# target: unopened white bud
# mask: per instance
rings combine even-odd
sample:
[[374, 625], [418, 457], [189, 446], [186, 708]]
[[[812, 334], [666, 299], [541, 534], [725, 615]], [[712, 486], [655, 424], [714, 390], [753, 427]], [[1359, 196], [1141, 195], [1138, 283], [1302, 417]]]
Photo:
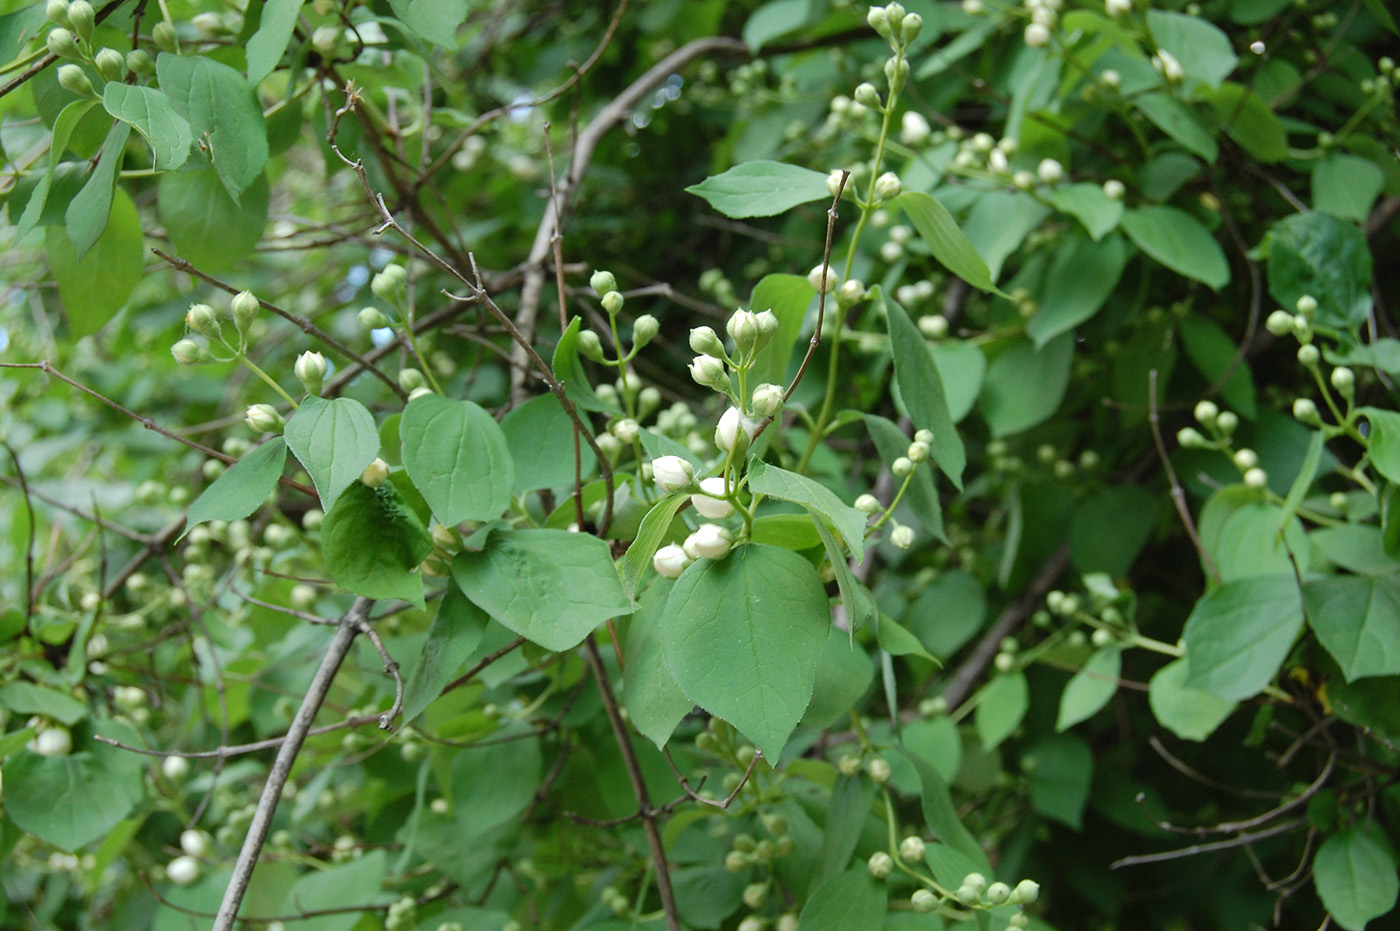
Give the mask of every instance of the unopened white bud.
[[908, 861], [920, 862], [924, 859], [926, 844], [923, 839], [915, 835], [904, 837], [900, 845], [900, 854], [902, 858]]
[[893, 172], [885, 172], [876, 179], [874, 188], [876, 199], [883, 201], [891, 200], [899, 196], [902, 191], [902, 184], [897, 174]]
[[1184, 69], [1179, 60], [1169, 52], [1164, 49], [1159, 49], [1152, 59], [1153, 66], [1168, 83], [1178, 83], [1184, 79], [1185, 74]]
[[245, 422], [256, 433], [273, 432], [280, 432], [285, 424], [285, 420], [275, 407], [269, 404], [255, 404], [249, 406], [245, 413]]
[[1312, 295], [1303, 295], [1297, 301], [1295, 305], [1296, 312], [1306, 318], [1311, 318], [1316, 312], [1318, 308], [1318, 302]]
[[1178, 431], [1177, 436], [1177, 440], [1179, 445], [1184, 448], [1204, 448], [1207, 444], [1205, 437], [1193, 428], [1188, 427]]
[[879, 92], [871, 82], [863, 82], [855, 88], [852, 96], [855, 102], [870, 109], [877, 110], [883, 105]]
[[755, 349], [759, 334], [756, 315], [750, 311], [739, 309], [729, 319], [726, 324], [726, 329], [740, 356], [746, 356]]
[[186, 855], [175, 858], [166, 866], [166, 874], [170, 881], [181, 886], [191, 885], [199, 879], [201, 872], [201, 867], [199, 862], [195, 857]]
[[930, 339], [939, 339], [945, 337], [949, 330], [948, 320], [940, 314], [928, 314], [920, 317], [917, 324], [920, 331], [924, 336]]
[[780, 386], [769, 383], [764, 383], [755, 388], [752, 397], [752, 407], [756, 416], [763, 417], [771, 417], [776, 415], [782, 408], [784, 401], [784, 391]]
[[1266, 329], [1275, 336], [1284, 336], [1293, 332], [1294, 324], [1294, 316], [1285, 310], [1274, 310], [1266, 320]]
[[692, 484], [694, 476], [693, 468], [689, 462], [680, 456], [670, 455], [651, 460], [652, 477], [659, 490], [667, 495], [688, 488]]
[[186, 758], [178, 756], [169, 756], [164, 759], [161, 766], [162, 772], [166, 778], [172, 781], [180, 781], [188, 774], [190, 767]]
[[681, 546], [674, 544], [669, 544], [658, 549], [653, 558], [653, 568], [663, 577], [673, 579], [678, 578], [691, 561]]
[[1267, 473], [1262, 469], [1257, 467], [1247, 471], [1243, 477], [1244, 484], [1248, 487], [1258, 489], [1266, 486], [1268, 478]]
[[893, 860], [887, 852], [879, 851], [869, 857], [866, 865], [871, 876], [877, 879], [882, 879], [887, 877], [892, 873], [894, 866]]
[[[828, 174], [827, 181], [827, 187], [831, 196], [835, 197], [838, 191], [841, 190], [841, 183], [844, 172], [841, 170], [833, 170]], [[843, 100], [846, 98], [839, 98]]]
[[620, 312], [624, 305], [625, 301], [624, 296], [619, 292], [614, 290], [604, 294], [600, 302], [605, 311], [610, 315], [614, 316]]
[[1105, 7], [1108, 14], [1113, 17], [1118, 17], [1124, 15], [1132, 10], [1132, 0], [1105, 0]]
[[190, 339], [181, 339], [171, 346], [171, 352], [177, 362], [182, 365], [190, 365], [208, 361], [210, 357], [206, 349], [197, 342]]
[[319, 396], [323, 380], [327, 370], [326, 359], [318, 352], [309, 351], [301, 353], [294, 366], [294, 373], [309, 395]]
[[1025, 45], [1032, 48], [1044, 47], [1050, 42], [1050, 31], [1045, 25], [1033, 22], [1025, 27], [1023, 38]]
[[912, 473], [915, 464], [907, 457], [902, 456], [897, 458], [891, 465], [891, 472], [898, 477], [904, 477]]
[[724, 392], [729, 391], [729, 379], [723, 362], [719, 359], [709, 355], [703, 354], [695, 357], [689, 365], [689, 369], [692, 379], [701, 386]]
[[381, 458], [376, 458], [363, 470], [360, 481], [369, 488], [375, 488], [381, 485], [389, 478], [389, 465]]
[[915, 539], [915, 534], [913, 529], [906, 525], [901, 525], [897, 524], [891, 532], [890, 538], [890, 542], [899, 549], [907, 549], [911, 547]]
[[809, 272], [808, 280], [813, 288], [822, 293], [829, 293], [838, 286], [838, 275], [829, 267], [824, 268], [820, 265], [815, 267]]
[[659, 331], [659, 321], [653, 316], [646, 313], [637, 317], [633, 325], [633, 347], [639, 349], [649, 344]]
[[754, 424], [735, 407], [730, 407], [724, 413], [718, 422], [714, 438], [717, 447], [727, 453], [742, 452], [752, 438]]
[[682, 547], [685, 553], [693, 558], [721, 559], [728, 554], [732, 546], [732, 536], [729, 530], [717, 524], [708, 523], [702, 525], [686, 539]]
[[1041, 161], [1037, 168], [1037, 174], [1041, 181], [1048, 184], [1054, 184], [1061, 180], [1064, 174], [1063, 167], [1060, 162], [1052, 158], [1046, 158]]
[[701, 480], [700, 485], [701, 493], [691, 495], [691, 502], [697, 512], [703, 517], [713, 520], [726, 518], [733, 513], [733, 505], [724, 498], [726, 490], [726, 480], [721, 476], [713, 476]]
[[590, 278], [590, 285], [598, 296], [601, 297], [609, 293], [617, 290], [617, 283], [614, 275], [608, 271], [599, 271], [595, 270]]
[[858, 279], [849, 279], [841, 284], [837, 292], [838, 299], [842, 305], [853, 305], [865, 297], [865, 285]]
[[1202, 400], [1194, 407], [1194, 415], [1196, 420], [1203, 425], [1208, 427], [1212, 425], [1216, 422], [1219, 412], [1218, 406], [1208, 400]]
[[925, 461], [928, 457], [930, 453], [930, 446], [922, 442], [915, 440], [908, 448], [906, 455], [909, 460], [916, 464]]
[[863, 493], [857, 497], [853, 504], [855, 508], [868, 515], [873, 515], [883, 511], [883, 507], [875, 496], [869, 493]]
[[1105, 195], [1112, 200], [1121, 201], [1125, 195], [1125, 187], [1123, 183], [1116, 179], [1110, 179], [1105, 181], [1102, 188]]
[[188, 328], [200, 334], [210, 338], [217, 338], [221, 332], [215, 311], [208, 304], [198, 303], [190, 306], [185, 318], [185, 322]]
[[689, 344], [692, 350], [700, 354], [718, 357], [723, 355], [723, 345], [716, 332], [710, 326], [702, 326], [691, 329], [689, 337]]
[[901, 141], [906, 145], [913, 147], [919, 146], [926, 142], [932, 133], [931, 127], [927, 119], [921, 114], [911, 110], [904, 112], [901, 118]]

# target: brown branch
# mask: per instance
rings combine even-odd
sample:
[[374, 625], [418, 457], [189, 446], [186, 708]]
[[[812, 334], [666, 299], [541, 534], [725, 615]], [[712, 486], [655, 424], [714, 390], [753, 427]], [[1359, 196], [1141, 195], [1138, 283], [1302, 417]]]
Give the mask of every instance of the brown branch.
[[372, 601], [358, 597], [345, 616], [324, 656], [273, 764], [255, 810], [254, 816], [236, 862], [213, 926], [213, 931], [232, 931], [242, 901], [292, 767], [338, 672], [367, 616]]
[[1215, 583], [1221, 583], [1219, 571], [1200, 537], [1186, 502], [1185, 492], [1170, 461], [1161, 432], [1157, 398], [1157, 371], [1154, 367], [1149, 373], [1149, 414], [1148, 418], [1156, 449], [1169, 481], [1172, 501], [1187, 533], [1203, 564]]
[[820, 342], [824, 321], [825, 306], [828, 290], [825, 286], [829, 275], [830, 259], [834, 236], [834, 226], [837, 218], [840, 199], [851, 174], [849, 170], [843, 170], [831, 206], [827, 212], [827, 225], [822, 264], [822, 286], [819, 290], [818, 299], [818, 310], [815, 328], [806, 353], [796, 374], [784, 395], [784, 401], [789, 400], [803, 377]]
[[1281, 823], [1267, 829], [1250, 834], [1242, 834], [1236, 837], [1218, 841], [1195, 845], [1175, 850], [1152, 854], [1124, 857], [1110, 864], [1111, 869], [1162, 862], [1193, 856], [1205, 853], [1245, 846], [1292, 830], [1308, 824], [1308, 819], [1304, 817]]
[[657, 822], [657, 812], [654, 808], [625, 723], [622, 718], [608, 675], [598, 650], [595, 637], [590, 633], [584, 643], [585, 657], [596, 679], [606, 712], [631, 783], [652, 857], [658, 891], [664, 912], [668, 931], [680, 931], [681, 926], [672, 887], [664, 848]]
[[36, 594], [34, 590], [34, 549], [36, 537], [36, 522], [35, 513], [26, 477], [16, 452], [6, 440], [0, 440], [0, 444], [9, 453], [14, 465], [19, 486], [23, 495], [28, 518], [27, 525], [25, 555], [26, 584], [25, 589], [26, 594], [25, 615], [26, 621], [32, 618]]

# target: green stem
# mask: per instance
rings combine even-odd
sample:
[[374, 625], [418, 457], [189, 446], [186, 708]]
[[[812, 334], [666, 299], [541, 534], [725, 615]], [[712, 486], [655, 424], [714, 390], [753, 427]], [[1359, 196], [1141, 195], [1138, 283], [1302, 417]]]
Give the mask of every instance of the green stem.
[[295, 410], [298, 406], [298, 402], [293, 399], [279, 384], [242, 352], [236, 352], [236, 359], [267, 384]]

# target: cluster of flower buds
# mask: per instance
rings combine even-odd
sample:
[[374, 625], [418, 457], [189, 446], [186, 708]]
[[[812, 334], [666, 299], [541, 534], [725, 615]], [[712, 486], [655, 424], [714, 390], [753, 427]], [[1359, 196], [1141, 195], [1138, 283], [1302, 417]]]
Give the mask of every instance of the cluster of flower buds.
[[922, 17], [916, 13], [908, 13], [903, 5], [897, 2], [892, 2], [884, 6], [872, 6], [867, 13], [867, 23], [896, 50], [905, 49], [916, 39], [922, 27]]
[[1023, 39], [1026, 45], [1033, 48], [1047, 46], [1051, 37], [1051, 31], [1058, 19], [1058, 11], [1062, 4], [1062, 0], [1025, 0], [1025, 5], [1030, 21], [1023, 32]]
[[[209, 340], [218, 342], [234, 349], [225, 339], [220, 314], [208, 304], [196, 303], [190, 306], [185, 317], [185, 323], [188, 330]], [[238, 293], [232, 300], [226, 317], [233, 322], [239, 341], [237, 351], [242, 352], [246, 347], [250, 330], [260, 305], [259, 301], [249, 290]], [[187, 337], [176, 342], [171, 348], [172, 354], [180, 365], [189, 365], [220, 361], [206, 346], [195, 340]]]
[[697, 559], [720, 559], [728, 554], [733, 544], [733, 535], [727, 528], [715, 523], [704, 523], [679, 544], [669, 544], [658, 549], [653, 558], [653, 568], [662, 576], [673, 579], [678, 577]]

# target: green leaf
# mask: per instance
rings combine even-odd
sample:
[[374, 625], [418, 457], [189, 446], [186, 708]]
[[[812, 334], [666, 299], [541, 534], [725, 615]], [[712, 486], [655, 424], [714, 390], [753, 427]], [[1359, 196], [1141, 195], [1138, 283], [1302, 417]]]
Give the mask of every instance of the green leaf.
[[0, 688], [0, 705], [19, 715], [41, 715], [65, 725], [73, 726], [88, 715], [87, 706], [70, 695], [61, 691], [25, 681], [14, 681]]
[[453, 50], [457, 49], [456, 32], [468, 18], [469, 6], [468, 0], [390, 0], [390, 5], [396, 17], [414, 33], [435, 44]]
[[1100, 242], [1089, 241], [1078, 238], [1067, 238], [1057, 251], [1047, 275], [1039, 301], [1039, 309], [1027, 324], [1026, 330], [1038, 351], [1057, 336], [1070, 331], [1096, 314], [1103, 306], [1118, 284], [1129, 257], [1129, 251], [1124, 241], [1117, 235]]
[[675, 869], [672, 876], [676, 909], [685, 923], [683, 927], [701, 929], [718, 929], [723, 921], [742, 905], [742, 895], [748, 879], [747, 871], [732, 873], [721, 864], [710, 864], [686, 866]]
[[831, 198], [826, 174], [797, 166], [773, 161], [763, 160], [743, 163], [684, 190], [702, 198], [721, 213], [732, 218], [778, 215], [800, 204]]
[[877, 612], [868, 592], [860, 588], [847, 563], [843, 548], [827, 525], [814, 514], [809, 512], [809, 517], [824, 547], [837, 584], [849, 631], [853, 632], [863, 627]]
[[1364, 365], [1374, 367], [1391, 374], [1400, 373], [1400, 340], [1382, 337], [1371, 343], [1347, 347], [1343, 349], [1323, 349], [1323, 355], [1328, 362], [1341, 365]]
[[813, 892], [799, 918], [799, 926], [805, 931], [880, 931], [885, 917], [887, 894], [885, 884], [874, 881], [865, 865], [859, 865], [828, 881]]
[[975, 722], [976, 730], [984, 748], [989, 751], [993, 750], [1009, 737], [1020, 725], [1029, 707], [1028, 685], [1024, 673], [1019, 670], [997, 675], [983, 687], [975, 712]]
[[[513, 492], [518, 495], [537, 489], [571, 487], [576, 479], [572, 423], [553, 394], [545, 394], [530, 400], [512, 409], [500, 422], [515, 475]], [[584, 442], [580, 440], [580, 472], [583, 479], [590, 478], [596, 469], [596, 460]]]
[[1384, 535], [1382, 529], [1374, 525], [1348, 524], [1342, 526], [1318, 529], [1309, 534], [1309, 541], [1331, 562], [1353, 573], [1376, 576], [1387, 575], [1400, 571], [1400, 564], [1385, 549]]
[[929, 194], [916, 191], [906, 191], [897, 198], [900, 207], [904, 210], [937, 260], [949, 270], [971, 285], [985, 291], [1000, 294], [983, 259], [943, 205]]
[[295, 915], [327, 910], [333, 913], [318, 915], [295, 921], [296, 931], [351, 931], [360, 920], [361, 912], [345, 909], [360, 905], [372, 907], [394, 899], [379, 890], [387, 869], [387, 854], [382, 850], [376, 850], [342, 864], [304, 873], [290, 889], [277, 913]]
[[246, 48], [248, 85], [255, 87], [276, 68], [293, 34], [303, 0], [265, 0], [257, 30], [248, 41]]
[[618, 413], [615, 408], [603, 402], [592, 389], [578, 354], [578, 336], [581, 324], [580, 318], [573, 317], [561, 335], [555, 349], [552, 365], [555, 376], [563, 383], [567, 397], [584, 410], [611, 413]]
[[1287, 134], [1283, 124], [1262, 98], [1246, 86], [1227, 82], [1213, 92], [1207, 92], [1203, 95], [1214, 107], [1216, 117], [1228, 134], [1250, 154], [1260, 161], [1268, 163], [1280, 161], [1288, 157]]
[[491, 535], [485, 548], [478, 552], [464, 550], [453, 560], [452, 577], [471, 600], [506, 627], [549, 650], [561, 651], [575, 648], [589, 632], [608, 619], [630, 613], [633, 607], [618, 577], [607, 543], [595, 537], [553, 529], [499, 530]]
[[[874, 677], [874, 665], [864, 649], [852, 643], [850, 638], [837, 633], [827, 638], [819, 656], [812, 700], [803, 714], [801, 726], [815, 730], [830, 728], [848, 719], [850, 710], [868, 690]], [[870, 597], [862, 592], [862, 598], [868, 603]], [[835, 869], [844, 868], [844, 859]]]
[[1184, 686], [1236, 701], [1253, 697], [1273, 680], [1303, 624], [1302, 600], [1293, 575], [1280, 573], [1229, 581], [1200, 598], [1187, 621], [1182, 638], [1189, 670]]
[[110, 115], [130, 125], [138, 131], [152, 149], [154, 170], [163, 172], [179, 168], [188, 158], [192, 137], [189, 123], [177, 113], [169, 98], [158, 89], [112, 81], [103, 87], [103, 105]]
[[468, 520], [487, 521], [499, 517], [509, 505], [515, 482], [513, 461], [503, 431], [488, 412], [471, 401], [449, 399], [436, 394], [425, 394], [409, 402], [400, 423], [404, 467], [441, 524], [451, 527]]
[[896, 377], [902, 398], [916, 429], [928, 429], [935, 435], [931, 450], [931, 457], [958, 489], [962, 489], [962, 475], [966, 462], [966, 455], [962, 440], [953, 424], [940, 376], [921, 333], [904, 308], [881, 293], [873, 299], [885, 308]]
[[180, 116], [185, 117], [196, 140], [208, 134], [210, 152], [215, 169], [231, 199], [238, 202], [242, 193], [261, 175], [269, 155], [266, 128], [261, 108], [247, 80], [234, 69], [205, 56], [183, 56], [162, 52], [156, 60], [159, 83]]
[[1138, 485], [1125, 484], [1108, 486], [1090, 496], [1077, 508], [1071, 521], [1069, 538], [1072, 563], [1081, 573], [1102, 572], [1114, 577], [1125, 576], [1155, 531], [1161, 511], [1160, 498]]
[[983, 385], [980, 409], [994, 436], [1003, 437], [1031, 428], [1045, 421], [1058, 411], [1068, 385], [1074, 343], [1073, 334], [1064, 333], [1048, 341], [1039, 351], [1029, 340], [1018, 339], [1012, 346], [992, 361]]
[[635, 537], [622, 559], [622, 572], [625, 589], [629, 595], [635, 595], [647, 570], [651, 566], [653, 557], [664, 541], [673, 524], [676, 514], [689, 500], [689, 495], [682, 493], [667, 497], [650, 508], [643, 518]]
[[774, 763], [811, 699], [817, 661], [831, 625], [824, 588], [813, 566], [799, 554], [775, 547], [751, 544], [737, 548], [722, 560], [697, 560], [677, 579], [667, 603], [668, 622], [662, 634], [667, 662], [678, 684], [694, 704], [734, 725]]
[[857, 561], [864, 557], [864, 533], [869, 516], [843, 502], [831, 491], [811, 478], [756, 460], [750, 466], [748, 474], [749, 487], [752, 492], [798, 504], [807, 509], [838, 533]]
[[1282, 507], [1282, 518], [1277, 532], [1282, 535], [1290, 527], [1307, 492], [1316, 477], [1324, 448], [1325, 436], [1319, 431], [1314, 431], [1310, 436], [1302, 464], [1297, 475], [1291, 485]]
[[1029, 233], [1036, 229], [1051, 211], [1036, 197], [1022, 191], [991, 191], [980, 196], [968, 214], [962, 229], [968, 240], [986, 263], [988, 274], [993, 281], [999, 277], [1005, 260], [1019, 248]]
[[[43, 756], [26, 750], [7, 760], [4, 771], [6, 815], [21, 829], [65, 851], [75, 851], [99, 839], [122, 821], [143, 797], [144, 763], [137, 755], [90, 740], [77, 741], [75, 752], [67, 756]], [[94, 731], [139, 747], [142, 740], [130, 727], [109, 721], [95, 723]]]
[[304, 399], [283, 430], [287, 446], [305, 468], [315, 485], [324, 511], [329, 514], [341, 493], [353, 482], [359, 479], [364, 470], [377, 456], [379, 449], [378, 435], [372, 415], [360, 402], [347, 398], [327, 399], [309, 397]]
[[[926, 468], [916, 468], [910, 477], [904, 500], [918, 518], [925, 531], [938, 539], [946, 541], [941, 505], [933, 471]], [[882, 462], [891, 463], [906, 454], [910, 439], [894, 422], [875, 414], [867, 414], [862, 417]], [[979, 357], [981, 351], [973, 349]]]
[[405, 687], [402, 723], [409, 724], [441, 694], [442, 690], [458, 676], [466, 662], [480, 643], [489, 621], [488, 616], [469, 600], [456, 585], [449, 581], [424, 643], [417, 663]]
[[1400, 882], [1397, 878], [1395, 857], [1387, 848], [1360, 830], [1352, 828], [1341, 831], [1328, 838], [1319, 849], [1313, 862], [1313, 878], [1319, 897], [1337, 924], [1348, 931], [1362, 931], [1372, 919], [1385, 915], [1393, 909], [1400, 894]]
[[1400, 413], [1369, 407], [1361, 407], [1358, 412], [1366, 417], [1371, 427], [1367, 456], [1377, 469], [1385, 478], [1394, 483], [1400, 483]]
[[772, 40], [792, 32], [805, 24], [811, 13], [811, 0], [771, 0], [751, 13], [742, 29], [743, 42], [755, 53]]
[[[854, 775], [839, 775], [832, 788], [827, 809], [827, 817], [818, 869], [813, 879], [813, 888], [819, 888], [845, 871], [870, 817], [877, 790], [875, 783], [862, 773]], [[849, 651], [849, 647], [842, 643], [839, 648]]]
[[1043, 738], [1026, 750], [1024, 759], [1030, 772], [1030, 800], [1032, 808], [1041, 815], [1077, 830], [1082, 829], [1082, 816], [1092, 783], [1094, 768], [1093, 754], [1088, 744], [1077, 735], [1062, 734]]
[[1363, 677], [1400, 674], [1400, 581], [1393, 576], [1335, 576], [1306, 582], [1303, 589], [1308, 621], [1322, 644], [1337, 662], [1349, 682]]
[[1123, 211], [1122, 201], [1110, 197], [1105, 193], [1102, 185], [1090, 182], [1079, 182], [1054, 188], [1049, 195], [1050, 202], [1059, 210], [1075, 217], [1084, 227], [1094, 241], [1099, 241], [1117, 227]]
[[19, 242], [32, 231], [42, 217], [56, 170], [67, 147], [69, 139], [82, 120], [96, 106], [96, 101], [85, 99], [72, 101], [65, 106], [54, 122], [51, 135], [48, 166], [33, 190], [16, 226], [14, 241]]
[[1365, 233], [1355, 225], [1326, 213], [1315, 211], [1291, 215], [1273, 225], [1266, 237], [1269, 293], [1282, 307], [1292, 310], [1303, 295], [1311, 295], [1318, 302], [1317, 321], [1326, 326], [1350, 328], [1366, 320], [1371, 308], [1372, 260]]
[[470, 840], [517, 819], [534, 797], [543, 775], [540, 743], [533, 737], [494, 743], [479, 747], [468, 747], [455, 754], [449, 784], [458, 829], [462, 840]]
[[1146, 22], [1152, 38], [1157, 47], [1170, 53], [1178, 60], [1187, 76], [1215, 88], [1235, 69], [1238, 60], [1228, 36], [1219, 28], [1205, 18], [1151, 8], [1147, 11]]
[[980, 630], [986, 616], [987, 607], [985, 593], [975, 577], [965, 571], [953, 571], [940, 576], [915, 600], [904, 620], [904, 625], [913, 631], [933, 654], [946, 658], [955, 652]]
[[105, 141], [99, 161], [83, 187], [69, 204], [65, 214], [68, 238], [73, 244], [77, 258], [81, 260], [101, 237], [108, 224], [112, 208], [116, 182], [131, 129], [128, 124], [118, 121], [112, 127]]
[[921, 642], [913, 633], [886, 616], [878, 617], [877, 638], [881, 648], [893, 656], [914, 655], [936, 663], [940, 662], [925, 650]]
[[1149, 703], [1157, 722], [1183, 740], [1204, 741], [1235, 711], [1236, 703], [1207, 692], [1188, 687], [1186, 681], [1189, 671], [1188, 661], [1183, 657], [1169, 663], [1154, 674], [1149, 684]]
[[623, 695], [629, 718], [641, 734], [651, 740], [659, 749], [665, 746], [675, 728], [694, 706], [677, 683], [666, 663], [662, 639], [664, 627], [668, 620], [664, 610], [673, 584], [659, 579], [647, 588], [629, 622], [624, 652], [626, 658]]
[[1202, 224], [1189, 214], [1176, 208], [1163, 206], [1146, 206], [1125, 212], [1120, 224], [1136, 245], [1150, 256], [1172, 270], [1186, 277], [1202, 282], [1217, 291], [1230, 280], [1230, 270], [1224, 254], [1216, 240]]
[[973, 862], [976, 869], [986, 874], [992, 873], [986, 853], [976, 839], [959, 818], [946, 782], [936, 769], [922, 758], [906, 749], [900, 748], [896, 751], [904, 756], [914, 767], [920, 779], [921, 809], [927, 824], [938, 840]]
[[1163, 93], [1150, 93], [1136, 96], [1131, 103], [1168, 136], [1190, 152], [1199, 156], [1209, 164], [1214, 164], [1219, 155], [1218, 146], [1209, 129], [1190, 107], [1173, 96]]
[[1400, 35], [1400, 31], [1390, 11], [1382, 0], [1361, 0], [1367, 9], [1376, 19], [1380, 24], [1394, 34]]
[[283, 470], [286, 456], [286, 444], [282, 437], [275, 437], [249, 452], [220, 476], [195, 499], [188, 512], [182, 538], [195, 526], [206, 521], [217, 520], [231, 521], [247, 517], [260, 507], [275, 488]]
[[345, 489], [325, 516], [321, 531], [323, 555], [327, 571], [334, 580], [350, 592], [374, 599], [399, 598], [423, 608], [422, 577], [417, 572], [419, 565], [433, 550], [432, 538], [394, 485], [387, 481], [373, 489], [357, 481]]
[[122, 307], [142, 277], [142, 252], [143, 234], [136, 208], [126, 193], [119, 190], [115, 196], [105, 230], [91, 249], [80, 260], [64, 229], [50, 226], [46, 232], [46, 255], [59, 289], [59, 293], [74, 339], [93, 333], [102, 328]]
[[45, 3], [33, 3], [0, 16], [0, 64], [8, 64], [19, 55], [25, 45], [43, 26], [47, 20]]
[[221, 271], [235, 267], [246, 258], [261, 239], [268, 219], [270, 191], [266, 177], [258, 176], [237, 201], [230, 197], [214, 169], [207, 167], [162, 174], [157, 185], [157, 207], [160, 220], [165, 227], [174, 253], [204, 270]]
[[822, 545], [822, 538], [817, 529], [821, 522], [813, 519], [810, 514], [805, 512], [788, 514], [766, 514], [755, 518], [750, 538], [752, 542], [773, 545], [796, 551], [806, 550]]
[[960, 423], [972, 409], [980, 393], [987, 366], [986, 358], [981, 348], [971, 341], [946, 339], [930, 345], [930, 351], [944, 388], [950, 416], [954, 424]]
[[1316, 162], [1311, 177], [1312, 204], [1314, 209], [1332, 214], [1343, 219], [1364, 222], [1369, 215], [1371, 207], [1381, 192], [1384, 184], [1384, 175], [1376, 165], [1367, 159], [1338, 152], [1330, 152]]
[[1254, 382], [1247, 361], [1238, 357], [1237, 347], [1219, 324], [1199, 314], [1192, 313], [1181, 319], [1178, 325], [1185, 353], [1208, 382], [1215, 385], [1228, 369], [1230, 375], [1221, 388], [1222, 399], [1245, 418], [1252, 420], [1256, 415]]
[[1056, 725], [1056, 732], [1062, 732], [1091, 717], [1106, 705], [1118, 691], [1118, 681], [1121, 671], [1121, 647], [1109, 646], [1097, 650], [1067, 684], [1061, 696]]
[[[1302, 526], [1296, 519], [1285, 521], [1283, 510], [1276, 505], [1258, 500], [1257, 493], [1236, 484], [1217, 491], [1203, 508], [1199, 524], [1200, 535], [1206, 551], [1213, 559], [1221, 580], [1227, 582], [1252, 576], [1292, 572], [1290, 552], [1300, 559], [1307, 551], [1307, 542]], [[1278, 531], [1281, 526], [1286, 528], [1281, 539]]]
[[784, 384], [793, 361], [793, 351], [800, 336], [806, 312], [816, 292], [805, 276], [782, 274], [770, 274], [761, 279], [754, 288], [748, 306], [755, 314], [770, 309], [780, 321], [778, 330], [758, 353], [748, 378], [751, 385], [766, 383]]

